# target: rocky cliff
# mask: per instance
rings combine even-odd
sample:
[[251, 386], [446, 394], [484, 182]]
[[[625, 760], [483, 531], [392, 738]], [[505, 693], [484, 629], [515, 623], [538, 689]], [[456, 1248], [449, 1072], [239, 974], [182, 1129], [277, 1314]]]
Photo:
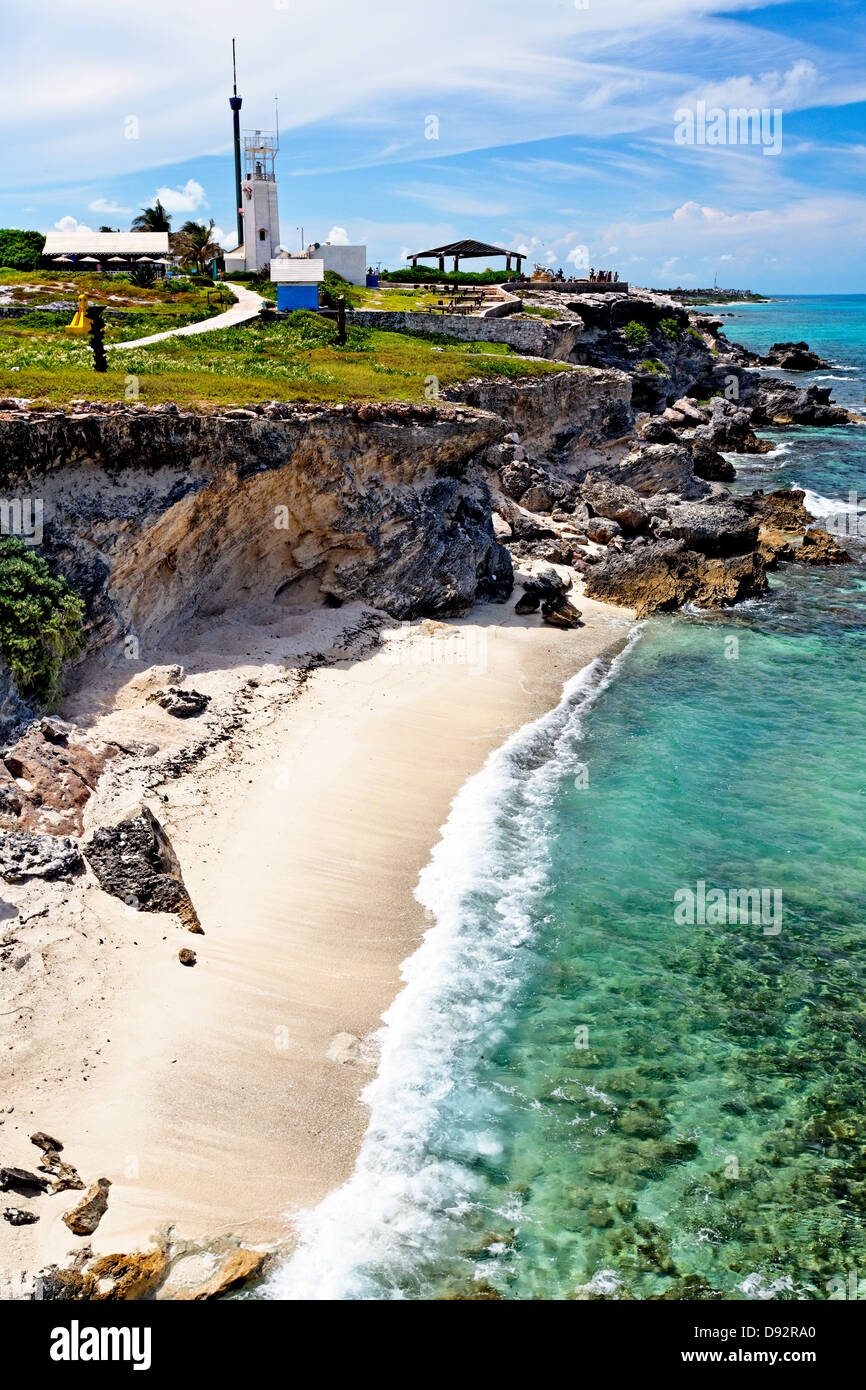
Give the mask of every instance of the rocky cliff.
[[334, 603], [359, 597], [397, 617], [462, 613], [479, 597], [505, 598], [511, 589], [511, 561], [493, 535], [489, 490], [477, 456], [505, 432], [499, 418], [474, 411], [411, 406], [303, 408], [278, 405], [205, 416], [172, 408], [82, 408], [68, 412], [0, 411], [3, 495], [43, 499], [44, 553], [88, 601], [90, 646], [159, 637], [179, 623], [250, 597], [273, 598], [306, 579], [310, 595]]
[[[495, 319], [496, 334], [544, 335], [544, 350], [564, 358], [572, 370], [521, 379], [469, 380], [433, 404], [269, 405], [204, 414], [167, 407], [77, 405], [68, 411], [29, 410], [24, 402], [0, 401], [2, 495], [43, 500], [45, 530], [41, 551], [86, 600], [88, 650], [160, 639], [180, 624], [251, 599], [330, 603], [361, 599], [398, 618], [460, 614], [478, 599], [506, 600], [513, 587], [513, 558], [533, 583], [536, 563], [566, 566], [593, 595], [646, 612], [687, 603], [728, 603], [764, 591], [766, 566], [792, 557], [813, 563], [839, 561], [831, 541], [815, 535], [799, 545], [808, 523], [780, 538], [770, 518], [759, 535], [722, 483], [735, 473], [724, 453], [762, 451], [755, 429], [765, 424], [837, 424], [849, 419], [823, 389], [758, 375], [744, 353], [727, 344], [716, 321], [693, 316], [669, 299], [641, 293], [590, 295], [558, 307], [563, 321]], [[7, 723], [26, 714], [0, 667], [0, 700]], [[783, 345], [785, 361], [811, 362], [804, 344]]]

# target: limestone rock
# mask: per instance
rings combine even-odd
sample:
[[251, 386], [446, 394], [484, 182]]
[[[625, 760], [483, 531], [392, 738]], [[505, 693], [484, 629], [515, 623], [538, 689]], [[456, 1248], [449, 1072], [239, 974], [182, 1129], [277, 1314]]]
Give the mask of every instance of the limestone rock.
[[827, 368], [830, 364], [810, 349], [806, 341], [774, 343], [765, 355], [759, 359], [763, 365], [794, 371], [813, 371]]
[[677, 442], [678, 437], [676, 432], [669, 421], [660, 416], [653, 416], [641, 427], [640, 434], [646, 443], [657, 444], [673, 443]]
[[805, 533], [797, 557], [800, 562], [812, 565], [826, 565], [850, 563], [851, 557], [830, 534], [820, 528], [815, 527]]
[[22, 1209], [9, 1207], [4, 1209], [3, 1214], [4, 1219], [12, 1226], [21, 1226], [35, 1223], [39, 1220], [39, 1216], [32, 1212], [26, 1211]]
[[561, 594], [543, 601], [541, 608], [541, 614], [544, 621], [550, 625], [564, 629], [572, 629], [581, 625], [581, 613], [565, 595]]
[[81, 833], [84, 807], [91, 796], [108, 761], [117, 754], [118, 749], [91, 737], [62, 720], [47, 717], [33, 723], [11, 748], [5, 749], [0, 762], [0, 824], [8, 829], [49, 832], [56, 835], [77, 835]]
[[97, 1228], [107, 1208], [109, 1191], [111, 1184], [108, 1179], [100, 1178], [86, 1192], [84, 1197], [68, 1212], [63, 1215], [63, 1221], [75, 1235], [82, 1236], [91, 1235]]
[[264, 1269], [268, 1257], [267, 1253], [240, 1247], [224, 1259], [214, 1274], [202, 1286], [190, 1291], [179, 1291], [174, 1297], [180, 1301], [203, 1301], [221, 1297], [260, 1276]]
[[698, 500], [707, 496], [710, 490], [707, 483], [696, 478], [690, 450], [686, 445], [653, 444], [639, 446], [628, 454], [616, 470], [609, 475], [618, 483], [625, 485], [645, 498], [661, 493], [672, 493], [685, 500]]
[[83, 1190], [86, 1186], [76, 1169], [70, 1164], [61, 1159], [59, 1153], [49, 1150], [44, 1153], [38, 1167], [43, 1171], [51, 1174], [54, 1180], [52, 1184], [52, 1192], [58, 1192], [68, 1190]]
[[527, 615], [538, 611], [541, 601], [541, 595], [537, 588], [533, 586], [528, 586], [523, 592], [516, 602], [514, 611], [519, 615]]
[[761, 524], [781, 531], [804, 532], [815, 520], [804, 506], [805, 492], [800, 489], [779, 489], [768, 493], [757, 492], [750, 495], [748, 501], [753, 514], [760, 520]]
[[22, 831], [0, 831], [0, 876], [13, 883], [23, 882], [32, 878], [56, 879], [68, 877], [81, 871], [83, 867], [81, 852], [71, 839], [47, 834], [32, 834]]
[[38, 1131], [30, 1136], [30, 1142], [45, 1152], [60, 1153], [63, 1149], [63, 1144], [59, 1141], [46, 1133], [42, 1131]]
[[148, 807], [143, 803], [131, 816], [115, 825], [98, 829], [86, 845], [84, 853], [103, 890], [123, 900], [141, 912], [175, 912], [186, 925], [198, 925], [198, 920], [183, 880], [180, 864], [164, 829]]
[[770, 442], [759, 440], [752, 429], [752, 421], [749, 411], [717, 395], [711, 402], [711, 417], [707, 423], [699, 425], [695, 430], [693, 439], [715, 451], [723, 451], [745, 454], [757, 454], [769, 452], [775, 447]]
[[758, 523], [744, 510], [736, 506], [689, 502], [668, 506], [667, 521], [658, 528], [657, 534], [683, 540], [688, 548], [706, 555], [736, 554], [751, 549], [758, 543]]
[[48, 1179], [24, 1169], [12, 1167], [2, 1167], [0, 1171], [0, 1191], [13, 1191], [23, 1196], [34, 1197], [47, 1191], [49, 1187]]
[[753, 425], [806, 425], [827, 426], [847, 423], [856, 418], [847, 409], [832, 404], [830, 388], [820, 387], [813, 384], [803, 388], [781, 379], [748, 375], [741, 383], [741, 398], [750, 410]]
[[210, 697], [196, 690], [186, 690], [172, 686], [165, 690], [160, 690], [149, 696], [149, 700], [156, 703], [170, 714], [178, 718], [189, 718], [201, 714], [207, 707], [210, 702]]
[[639, 618], [658, 611], [673, 611], [689, 601], [708, 608], [731, 604], [765, 593], [766, 587], [766, 563], [756, 551], [730, 556], [708, 556], [686, 549], [682, 540], [669, 539], [659, 543], [636, 547], [623, 554], [610, 554], [586, 574], [586, 596], [634, 609]]
[[690, 444], [694, 471], [697, 477], [710, 481], [732, 481], [736, 476], [736, 467], [702, 437], [693, 437]]
[[586, 534], [589, 540], [599, 544], [606, 545], [614, 539], [622, 534], [622, 529], [617, 522], [602, 516], [589, 517], [586, 527]]
[[151, 1297], [161, 1284], [167, 1270], [167, 1258], [164, 1250], [158, 1248], [153, 1250], [128, 1254], [113, 1254], [98, 1258], [88, 1269], [88, 1274], [96, 1281], [98, 1288], [95, 1298], [104, 1301], [124, 1300], [137, 1301]]
[[595, 516], [614, 520], [624, 531], [639, 531], [646, 525], [648, 517], [645, 502], [635, 490], [615, 481], [606, 475], [590, 472], [581, 483], [581, 497]]

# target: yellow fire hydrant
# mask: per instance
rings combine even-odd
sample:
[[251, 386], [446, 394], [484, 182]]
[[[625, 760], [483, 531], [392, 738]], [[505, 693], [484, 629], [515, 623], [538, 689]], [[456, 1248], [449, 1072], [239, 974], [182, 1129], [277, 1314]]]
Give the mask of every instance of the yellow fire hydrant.
[[69, 334], [81, 334], [88, 333], [91, 327], [91, 321], [87, 313], [88, 305], [88, 299], [86, 294], [83, 293], [78, 296], [78, 310], [75, 315], [71, 324], [66, 326], [65, 332]]

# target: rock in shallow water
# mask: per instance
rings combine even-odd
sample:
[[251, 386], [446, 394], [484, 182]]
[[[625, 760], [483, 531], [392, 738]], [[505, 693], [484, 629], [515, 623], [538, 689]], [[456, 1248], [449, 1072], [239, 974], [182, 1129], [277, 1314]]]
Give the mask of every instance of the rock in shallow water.
[[755, 550], [742, 555], [708, 556], [686, 548], [681, 540], [666, 540], [656, 545], [646, 545], [621, 554], [614, 553], [590, 569], [586, 577], [586, 593], [588, 597], [634, 609], [639, 618], [658, 611], [672, 611], [691, 601], [704, 608], [728, 605], [765, 593], [767, 586], [765, 561]]

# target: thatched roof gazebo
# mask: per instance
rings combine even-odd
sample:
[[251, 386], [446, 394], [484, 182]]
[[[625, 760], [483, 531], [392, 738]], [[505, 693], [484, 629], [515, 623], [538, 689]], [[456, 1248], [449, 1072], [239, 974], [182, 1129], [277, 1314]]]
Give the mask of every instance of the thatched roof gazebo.
[[418, 259], [437, 258], [439, 271], [445, 272], [445, 257], [453, 257], [453, 270], [456, 274], [461, 259], [478, 259], [504, 256], [506, 260], [506, 272], [512, 271], [512, 261], [516, 261], [516, 270], [520, 273], [522, 261], [526, 258], [524, 254], [512, 251], [470, 239], [466, 239], [443, 246], [411, 254], [406, 257], [415, 269]]

